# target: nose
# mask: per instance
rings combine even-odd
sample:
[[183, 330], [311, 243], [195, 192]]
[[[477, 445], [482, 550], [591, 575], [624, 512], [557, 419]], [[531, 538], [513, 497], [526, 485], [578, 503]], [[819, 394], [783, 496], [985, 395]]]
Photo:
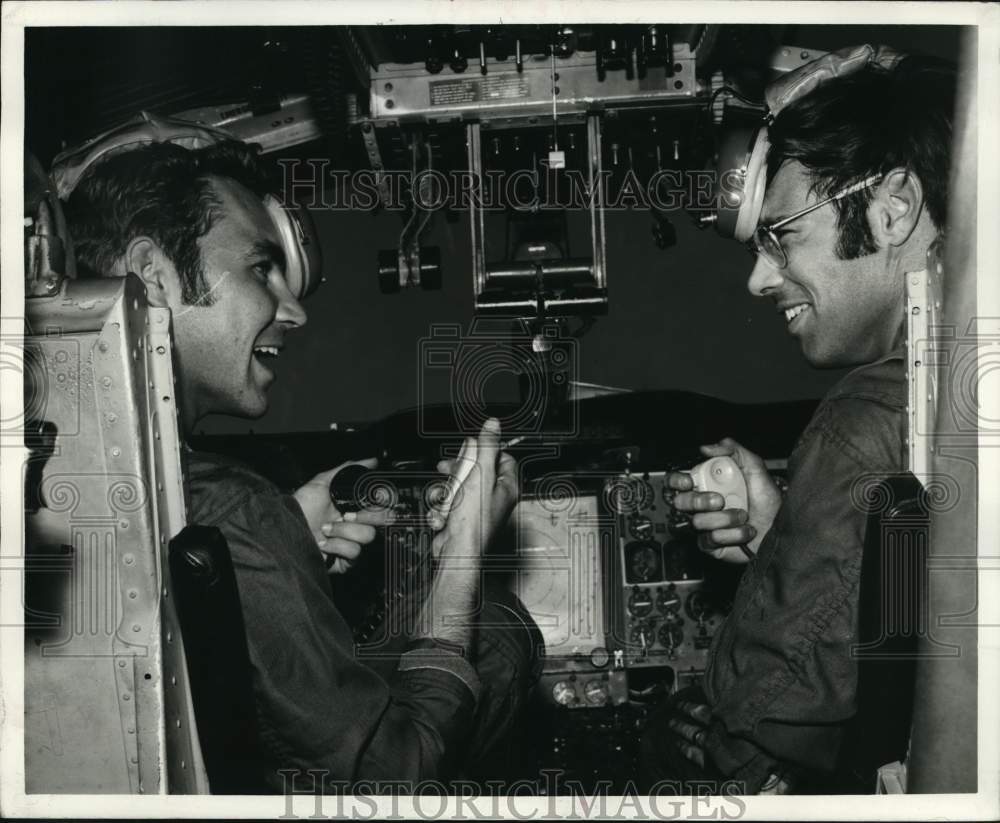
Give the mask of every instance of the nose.
[[765, 296], [782, 285], [784, 278], [781, 270], [776, 267], [762, 254], [758, 254], [747, 284], [749, 292], [756, 297]]
[[277, 300], [277, 306], [275, 321], [292, 328], [300, 327], [306, 324], [307, 320], [306, 312], [299, 301], [292, 293], [284, 277], [275, 278], [276, 282], [274, 289]]

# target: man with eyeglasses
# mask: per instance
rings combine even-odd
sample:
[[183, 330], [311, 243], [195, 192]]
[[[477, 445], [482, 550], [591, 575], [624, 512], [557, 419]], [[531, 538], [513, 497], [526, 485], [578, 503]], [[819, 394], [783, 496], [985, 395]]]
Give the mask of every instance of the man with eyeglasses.
[[887, 69], [876, 65], [828, 80], [780, 111], [769, 127], [765, 194], [758, 225], [747, 244], [756, 259], [747, 286], [755, 297], [770, 298], [809, 363], [817, 368], [854, 367], [824, 398], [789, 459], [789, 488], [783, 497], [760, 458], [730, 438], [702, 448], [706, 456], [731, 455], [741, 468], [748, 486], [748, 510], [724, 510], [720, 494], [693, 492], [690, 474], [674, 473], [675, 506], [690, 513], [703, 551], [746, 546], [752, 559], [742, 552], [725, 553], [747, 563], [730, 614], [714, 640], [702, 687], [676, 694], [650, 722], [642, 744], [651, 777], [735, 782], [747, 794], [844, 789], [832, 780], [846, 724], [854, 714], [858, 668], [850, 650], [857, 637], [859, 584], [866, 515], [852, 500], [852, 488], [864, 477], [905, 472], [906, 403], [904, 273], [925, 268], [926, 252], [945, 228], [955, 83], [953, 68], [912, 56]]

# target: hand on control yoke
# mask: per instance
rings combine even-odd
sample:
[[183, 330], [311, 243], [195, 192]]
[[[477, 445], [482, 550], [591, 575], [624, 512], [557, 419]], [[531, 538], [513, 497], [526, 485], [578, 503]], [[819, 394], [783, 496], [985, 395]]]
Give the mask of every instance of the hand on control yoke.
[[746, 489], [747, 508], [727, 507], [726, 498], [720, 492], [699, 490], [690, 472], [672, 472], [667, 479], [668, 486], [677, 492], [672, 503], [677, 510], [690, 514], [693, 527], [697, 529], [699, 548], [717, 558], [728, 562], [747, 563], [751, 554], [756, 554], [761, 542], [774, 521], [782, 501], [781, 492], [768, 472], [763, 460], [731, 438], [725, 438], [718, 443], [702, 446], [701, 451], [707, 458], [730, 457], [742, 475]]
[[303, 512], [319, 549], [323, 554], [329, 573], [343, 573], [349, 570], [359, 555], [363, 546], [372, 542], [376, 535], [376, 526], [386, 525], [392, 518], [392, 510], [377, 508], [366, 509], [356, 512], [341, 513], [331, 501], [330, 492], [330, 483], [333, 477], [346, 466], [357, 465], [373, 468], [377, 465], [377, 460], [373, 458], [362, 461], [345, 463], [317, 475], [293, 493]]

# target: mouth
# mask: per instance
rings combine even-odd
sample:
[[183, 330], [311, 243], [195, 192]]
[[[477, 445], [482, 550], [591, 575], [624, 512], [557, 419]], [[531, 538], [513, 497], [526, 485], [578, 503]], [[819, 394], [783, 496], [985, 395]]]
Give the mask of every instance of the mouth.
[[258, 345], [253, 348], [253, 358], [256, 363], [270, 372], [269, 364], [274, 362], [280, 356], [281, 350], [281, 346], [267, 345]]
[[789, 306], [783, 309], [778, 308], [784, 315], [788, 329], [791, 331], [798, 327], [802, 322], [801, 318], [812, 309], [809, 303], [801, 303]]

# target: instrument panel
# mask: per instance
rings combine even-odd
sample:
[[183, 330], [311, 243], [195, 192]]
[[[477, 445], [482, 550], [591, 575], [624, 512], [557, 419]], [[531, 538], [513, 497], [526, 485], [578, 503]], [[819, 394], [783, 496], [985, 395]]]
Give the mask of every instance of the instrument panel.
[[690, 677], [701, 672], [716, 629], [724, 616], [725, 598], [706, 578], [708, 567], [719, 564], [699, 551], [689, 519], [673, 507], [673, 492], [666, 484], [667, 472], [619, 475], [606, 483], [605, 495], [617, 518], [618, 550], [616, 557], [619, 584], [617, 609], [623, 630], [621, 639], [626, 669], [670, 667], [676, 683], [681, 672]]
[[718, 584], [715, 567], [724, 565], [700, 553], [690, 521], [672, 506], [673, 492], [666, 486], [667, 471], [632, 474], [560, 477], [558, 497], [544, 493], [556, 480], [541, 478], [536, 493], [521, 500], [512, 517], [518, 562], [515, 591], [540, 627], [546, 646], [540, 694], [547, 703], [575, 710], [626, 705], [636, 692], [651, 685], [671, 691], [689, 684], [703, 672], [708, 650], [729, 605], [729, 587]]

